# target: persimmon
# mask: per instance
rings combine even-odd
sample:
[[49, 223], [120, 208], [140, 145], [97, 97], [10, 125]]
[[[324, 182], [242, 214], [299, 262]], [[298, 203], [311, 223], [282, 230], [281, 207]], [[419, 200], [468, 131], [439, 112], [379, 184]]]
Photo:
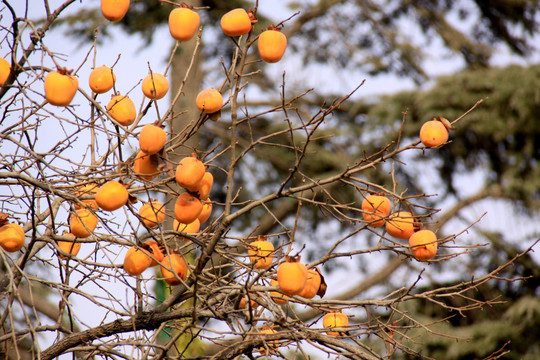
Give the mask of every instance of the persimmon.
[[50, 71], [45, 78], [44, 83], [44, 89], [46, 100], [51, 104], [57, 106], [68, 106], [73, 99], [78, 89], [78, 77], [69, 74], [64, 70]]
[[413, 215], [409, 212], [404, 211], [400, 211], [390, 215], [386, 223], [386, 231], [392, 236], [401, 239], [407, 239], [414, 233], [415, 229], [415, 219]]
[[130, 247], [125, 255], [123, 266], [124, 270], [130, 275], [134, 276], [142, 274], [145, 270], [151, 266], [153, 260], [144, 249], [134, 246]]
[[241, 8], [237, 8], [230, 11], [225, 14], [221, 17], [220, 23], [222, 30], [224, 34], [231, 37], [244, 35], [250, 32], [252, 28], [252, 20], [249, 15], [247, 11]]
[[[98, 189], [98, 185], [94, 183], [90, 183], [82, 186], [78, 188], [75, 192], [76, 196], [80, 197], [81, 196], [92, 195], [96, 196], [95, 195]], [[86, 206], [93, 209], [98, 209], [98, 207], [97, 202], [93, 199], [84, 199], [80, 201]], [[75, 210], [76, 209], [78, 209], [82, 207], [78, 203], [74, 203]]]
[[211, 201], [209, 197], [206, 201], [203, 201], [203, 208], [200, 215], [199, 214], [198, 220], [199, 220], [201, 224], [207, 221], [211, 215], [213, 206]]
[[146, 124], [141, 130], [139, 136], [139, 144], [141, 151], [149, 155], [155, 154], [162, 150], [167, 140], [167, 133], [162, 127], [151, 124]]
[[97, 67], [92, 70], [89, 76], [89, 85], [91, 89], [94, 93], [101, 94], [106, 92], [112, 89], [116, 80], [116, 76], [112, 70], [112, 69], [104, 65], [103, 66]]
[[[67, 232], [65, 232], [61, 235], [65, 237], [74, 238], [71, 240], [65, 241], [61, 240], [57, 242], [59, 249], [68, 254], [75, 256], [77, 255], [81, 247], [81, 243], [76, 241], [76, 238], [74, 234]], [[59, 257], [63, 259], [65, 259], [69, 258], [69, 257], [61, 253], [59, 253]]]
[[151, 240], [146, 240], [143, 245], [143, 248], [147, 250], [155, 259], [155, 260], [151, 258], [151, 262], [150, 266], [155, 266], [159, 264], [164, 258], [164, 253], [157, 242], [156, 240], [150, 239]]
[[197, 194], [197, 197], [201, 200], [207, 200], [210, 194], [213, 184], [214, 179], [212, 174], [210, 172], [206, 171], [203, 176], [202, 178], [195, 186], [191, 187], [186, 187], [186, 189], [193, 193]]
[[299, 296], [309, 299], [311, 299], [317, 295], [321, 286], [322, 280], [321, 274], [317, 270], [313, 269], [308, 269], [308, 275], [304, 289], [299, 293]]
[[168, 255], [164, 255], [164, 259], [161, 263], [161, 271], [163, 279], [166, 282], [170, 285], [177, 285], [182, 282], [178, 279], [186, 280], [188, 273], [188, 266], [183, 256], [173, 252]]
[[283, 261], [277, 268], [277, 278], [279, 286], [283, 293], [290, 295], [298, 295], [304, 289], [308, 275], [307, 267], [302, 263], [300, 263], [300, 257], [295, 257], [287, 256], [284, 263]]
[[183, 224], [187, 224], [191, 223], [196, 220], [202, 211], [203, 206], [200, 200], [186, 191], [178, 196], [175, 205], [175, 217], [178, 222]]
[[257, 240], [249, 244], [247, 249], [250, 260], [255, 268], [260, 269], [268, 269], [272, 264], [273, 258], [274, 248], [273, 244], [264, 238], [263, 236], [259, 236]]
[[159, 175], [159, 171], [157, 161], [154, 157], [156, 155], [149, 155], [142, 151], [139, 151], [135, 159], [133, 166], [133, 170], [137, 175], [146, 180], [151, 181]]
[[99, 188], [96, 194], [96, 201], [99, 207], [104, 210], [109, 211], [113, 211], [120, 208], [126, 204], [129, 198], [129, 194], [127, 190], [125, 185], [115, 180], [111, 180], [103, 185]]
[[150, 200], [150, 201], [142, 205], [138, 213], [144, 223], [150, 228], [154, 228], [156, 227], [165, 220], [165, 208], [159, 201], [155, 200]]
[[3, 86], [10, 74], [11, 70], [11, 66], [9, 62], [5, 59], [4, 58], [0, 58], [0, 87]]
[[368, 226], [376, 228], [384, 225], [385, 219], [389, 214], [391, 209], [391, 204], [389, 199], [383, 196], [377, 195], [369, 195], [363, 200], [361, 208], [362, 208], [362, 214], [364, 219], [368, 224]]
[[178, 184], [186, 189], [193, 188], [201, 181], [206, 171], [204, 164], [198, 158], [194, 156], [190, 156], [188, 157], [184, 157], [179, 163], [176, 169], [175, 177]]
[[84, 208], [75, 210], [71, 215], [69, 221], [70, 232], [77, 237], [81, 238], [85, 238], [90, 236], [95, 229], [97, 225], [98, 220], [97, 216], [88, 209]]
[[[240, 300], [239, 304], [239, 308], [243, 309], [247, 308], [247, 296], [243, 296]], [[259, 303], [251, 298], [249, 302], [252, 309], [256, 309], [259, 305]]]
[[200, 18], [199, 14], [191, 9], [184, 7], [178, 7], [171, 11], [169, 15], [168, 21], [169, 29], [171, 35], [175, 40], [180, 41], [187, 41], [191, 39], [196, 33], [200, 23]]
[[113, 95], [107, 106], [107, 110], [110, 116], [120, 124], [124, 126], [129, 126], [135, 121], [136, 117], [136, 109], [135, 105], [131, 99], [127, 96], [123, 95]]
[[178, 222], [178, 220], [174, 219], [173, 222], [173, 230], [175, 231], [182, 232], [188, 234], [194, 234], [200, 231], [200, 222], [197, 218], [192, 222], [188, 224], [186, 224]]
[[[290, 298], [288, 296], [276, 291], [272, 291], [271, 290], [270, 295], [273, 301], [277, 304], [282, 305], [287, 303]], [[276, 279], [271, 279], [270, 284], [272, 286], [279, 286], [278, 280]]]
[[[276, 350], [279, 346], [279, 340], [275, 340], [264, 341], [264, 345], [259, 348], [259, 352], [263, 355], [267, 354], [267, 349], [271, 351]], [[266, 335], [276, 334], [277, 332], [273, 327], [265, 325], [260, 330], [261, 335], [262, 334], [268, 334]]]
[[416, 259], [420, 261], [426, 261], [431, 259], [436, 256], [437, 250], [437, 237], [434, 232], [426, 229], [418, 231], [411, 235], [409, 239], [409, 244], [411, 251]]
[[335, 331], [326, 331], [327, 335], [333, 336], [337, 336], [342, 335], [347, 331], [347, 327], [349, 322], [348, 320], [348, 316], [340, 311], [335, 311], [326, 314], [323, 318], [323, 328], [334, 330]]
[[112, 22], [118, 22], [123, 19], [127, 12], [129, 8], [130, 4], [130, 0], [101, 0], [101, 11], [104, 17], [108, 20]]
[[154, 100], [160, 99], [164, 97], [167, 93], [169, 88], [169, 83], [167, 79], [164, 75], [157, 73], [150, 73], [144, 78], [141, 86], [144, 95], [148, 98]]
[[279, 61], [283, 56], [285, 52], [287, 45], [287, 38], [279, 29], [272, 26], [267, 30], [261, 33], [259, 37], [257, 42], [259, 54], [262, 60], [268, 63], [275, 63]]
[[448, 129], [442, 121], [434, 119], [424, 123], [420, 130], [420, 137], [421, 141], [425, 146], [430, 148], [439, 147], [448, 141], [449, 134]]
[[219, 111], [223, 105], [223, 98], [220, 92], [214, 88], [204, 89], [204, 90], [200, 91], [196, 98], [196, 105], [199, 110], [207, 114], [211, 114], [215, 113]]
[[24, 229], [19, 224], [15, 223], [7, 223], [0, 227], [0, 245], [5, 251], [10, 252], [15, 252], [20, 250], [24, 247], [25, 237]]

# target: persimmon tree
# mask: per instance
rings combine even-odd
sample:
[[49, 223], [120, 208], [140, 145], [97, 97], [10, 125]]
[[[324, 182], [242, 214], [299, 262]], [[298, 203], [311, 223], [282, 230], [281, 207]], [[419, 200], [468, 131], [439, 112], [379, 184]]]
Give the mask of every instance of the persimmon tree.
[[[270, 93], [279, 100], [262, 104], [251, 100], [253, 84], [266, 76], [259, 50], [270, 63], [281, 60], [285, 46], [281, 34], [277, 46], [266, 38], [263, 51], [257, 40], [264, 29], [257, 28], [257, 6], [234, 13], [225, 33], [218, 34], [230, 57], [215, 64], [213, 89], [196, 98], [201, 89], [191, 81], [200, 52], [204, 21], [186, 37], [180, 35], [188, 61], [180, 81], [166, 82], [176, 47], [167, 66], [142, 70], [130, 89], [115, 86], [114, 64], [106, 64], [104, 84], [112, 78], [112, 88], [91, 85], [77, 74], [96, 68], [97, 42], [89, 46], [84, 62], [73, 64], [61, 55], [61, 44], [48, 44], [46, 33], [76, 1], [66, 1], [55, 9], [45, 0], [44, 22], [33, 22], [4, 1], [6, 17], [12, 17], [12, 26], [3, 28], [2, 46], [11, 67], [2, 69], [0, 99], [2, 105], [0, 177], [2, 207], [0, 244], [22, 238], [20, 230], [1, 231], [10, 224], [22, 225], [25, 246], [2, 246], [0, 288], [2, 309], [0, 341], [2, 354], [10, 358], [52, 359], [64, 355], [79, 358], [214, 358], [307, 357], [314, 354], [357, 359], [379, 359], [400, 356], [422, 356], [423, 337], [440, 336], [457, 341], [465, 340], [458, 335], [438, 332], [437, 326], [447, 321], [443, 316], [430, 323], [412, 315], [411, 305], [428, 304], [466, 316], [468, 312], [497, 304], [499, 299], [472, 296], [480, 287], [495, 281], [522, 282], [526, 277], [519, 274], [506, 278], [501, 274], [527, 256], [532, 246], [492, 269], [480, 269], [456, 282], [427, 289], [420, 286], [426, 278], [440, 274], [457, 259], [469, 257], [486, 244], [464, 240], [481, 216], [447, 234], [440, 230], [462, 207], [437, 208], [437, 194], [410, 191], [400, 182], [399, 169], [412, 167], [406, 156], [438, 152], [454, 145], [444, 139], [440, 145], [420, 140], [420, 123], [411, 135], [408, 112], [402, 108], [400, 123], [383, 142], [362, 152], [348, 151], [347, 144], [372, 140], [375, 130], [364, 140], [333, 125], [358, 89], [366, 86], [362, 81], [346, 95], [320, 100], [310, 95], [318, 89], [297, 93], [289, 91], [286, 72]], [[480, 99], [470, 98], [470, 106], [457, 114], [436, 114], [436, 123], [452, 138], [464, 121], [482, 106]], [[397, 284], [369, 292], [399, 268], [404, 269]], [[269, 29], [284, 34], [296, 15], [292, 14]], [[131, 104], [130, 95], [141, 87], [146, 96], [140, 104]], [[370, 265], [339, 272], [340, 265], [352, 261]], [[193, 15], [210, 11], [204, 7], [178, 6]], [[77, 94], [68, 93], [76, 80]], [[171, 102], [161, 99], [168, 90]], [[122, 20], [109, 14], [108, 20]], [[174, 120], [183, 118], [183, 127]]]

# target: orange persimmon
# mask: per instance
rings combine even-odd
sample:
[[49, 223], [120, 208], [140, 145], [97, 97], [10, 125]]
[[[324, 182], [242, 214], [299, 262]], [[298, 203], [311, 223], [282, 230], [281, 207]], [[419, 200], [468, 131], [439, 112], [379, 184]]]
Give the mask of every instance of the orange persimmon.
[[4, 58], [0, 58], [0, 87], [3, 86], [10, 74], [11, 70], [11, 66], [9, 62], [5, 59]]
[[299, 293], [299, 296], [309, 299], [311, 299], [317, 295], [321, 286], [322, 280], [321, 274], [317, 270], [313, 269], [308, 269], [308, 275], [304, 289]]
[[203, 206], [200, 200], [186, 191], [178, 196], [175, 205], [175, 217], [178, 222], [184, 224], [189, 224], [198, 219], [198, 217], [202, 211]]
[[223, 105], [223, 98], [220, 92], [214, 88], [211, 88], [200, 91], [196, 98], [196, 105], [200, 111], [202, 111], [207, 114], [215, 113], [219, 111]]
[[323, 318], [323, 328], [334, 330], [335, 331], [326, 331], [327, 335], [334, 336], [343, 335], [347, 330], [348, 323], [349, 323], [347, 315], [339, 311], [335, 311], [326, 314]]
[[151, 258], [151, 262], [150, 266], [155, 266], [159, 264], [164, 258], [164, 253], [159, 245], [155, 240], [151, 239], [150, 240], [146, 240], [143, 244], [143, 248], [149, 252], [155, 259], [155, 260]]
[[223, 15], [220, 21], [221, 28], [224, 34], [231, 37], [238, 36], [246, 34], [250, 32], [252, 28], [252, 20], [249, 15], [247, 11], [241, 8], [237, 8], [230, 11]]
[[268, 269], [272, 264], [273, 259], [274, 247], [272, 243], [267, 240], [262, 236], [258, 236], [257, 240], [249, 244], [247, 249], [250, 260], [253, 264], [254, 268], [259, 269]]
[[110, 67], [104, 66], [97, 67], [92, 70], [89, 76], [89, 85], [91, 89], [94, 93], [101, 94], [106, 92], [112, 89], [116, 80], [116, 76]]
[[129, 198], [129, 194], [127, 190], [125, 185], [117, 181], [111, 180], [103, 185], [99, 188], [96, 194], [96, 201], [99, 207], [104, 210], [109, 211], [113, 211], [122, 207], [127, 203]]
[[173, 252], [168, 255], [164, 254], [164, 258], [161, 264], [161, 271], [163, 279], [166, 282], [170, 285], [177, 285], [182, 282], [178, 279], [186, 280], [188, 273], [188, 266], [183, 256]]
[[44, 81], [44, 89], [46, 100], [51, 104], [57, 106], [68, 106], [73, 99], [78, 89], [78, 77], [68, 74], [68, 72], [60, 68], [58, 71], [52, 71], [47, 74]]
[[152, 156], [156, 155], [149, 155], [142, 151], [139, 151], [135, 159], [133, 166], [133, 170], [137, 175], [146, 180], [151, 181], [159, 175], [158, 165], [156, 159]]
[[434, 119], [424, 123], [420, 130], [420, 137], [421, 141], [426, 147], [433, 148], [439, 147], [448, 141], [449, 134], [448, 129], [442, 121]]
[[367, 225], [375, 228], [380, 227], [384, 224], [385, 218], [389, 215], [391, 208], [391, 204], [389, 199], [383, 196], [377, 195], [370, 195], [364, 199], [361, 206], [362, 210], [363, 219], [369, 224]]
[[[286, 295], [285, 295], [280, 292], [276, 291], [272, 291], [271, 290], [270, 295], [273, 301], [277, 304], [282, 305], [287, 303], [290, 298]], [[271, 279], [270, 284], [272, 286], [279, 286], [278, 280], [276, 279]]]
[[113, 95], [107, 106], [107, 110], [110, 116], [120, 124], [124, 126], [129, 126], [135, 121], [136, 117], [136, 109], [135, 105], [131, 99], [127, 96], [121, 95]]
[[149, 155], [157, 153], [163, 148], [167, 140], [167, 133], [162, 127], [151, 124], [146, 124], [141, 130], [139, 136], [139, 144], [141, 151]]
[[437, 250], [437, 237], [434, 232], [424, 229], [413, 233], [409, 239], [409, 244], [411, 251], [416, 259], [420, 261], [426, 261], [431, 259], [436, 256]]
[[69, 221], [70, 232], [77, 237], [81, 238], [85, 238], [90, 236], [95, 229], [97, 225], [98, 220], [97, 216], [88, 209], [82, 208], [77, 210], [71, 214]]
[[15, 252], [20, 250], [24, 245], [25, 240], [25, 236], [24, 229], [19, 224], [15, 223], [8, 223], [0, 227], [0, 245], [5, 251], [10, 252]]
[[165, 220], [165, 208], [159, 201], [155, 200], [150, 200], [150, 201], [142, 205], [138, 213], [144, 223], [150, 228], [154, 228], [156, 227]]
[[288, 295], [298, 295], [305, 287], [308, 275], [307, 267], [302, 263], [300, 263], [300, 257], [296, 257], [286, 256], [286, 260], [279, 265], [277, 269], [277, 277], [278, 283], [282, 292]]
[[279, 29], [272, 26], [267, 30], [261, 33], [258, 39], [258, 50], [262, 60], [268, 63], [274, 63], [279, 61], [283, 56], [285, 52], [287, 45], [287, 38]]
[[203, 176], [201, 180], [195, 185], [191, 187], [186, 187], [186, 189], [195, 194], [197, 194], [197, 197], [201, 200], [207, 200], [210, 194], [213, 184], [214, 179], [212, 174], [210, 172], [206, 171]]
[[[65, 232], [61, 235], [65, 237], [73, 238], [73, 240], [62, 241], [62, 240], [57, 242], [59, 249], [68, 254], [75, 256], [77, 255], [81, 247], [81, 243], [76, 241], [75, 238], [76, 238], [74, 234], [67, 232]], [[59, 253], [59, 257], [63, 259], [67, 259], [69, 257], [61, 253]]]
[[112, 22], [117, 22], [123, 19], [127, 12], [129, 8], [130, 4], [130, 0], [101, 0], [101, 11], [104, 17], [108, 20]]
[[144, 95], [148, 98], [154, 100], [160, 99], [164, 97], [167, 93], [169, 88], [169, 83], [167, 79], [164, 75], [157, 73], [150, 73], [144, 78], [141, 86]]
[[139, 275], [151, 266], [153, 260], [148, 254], [145, 250], [136, 246], [131, 246], [128, 250], [125, 256], [123, 266], [124, 270], [129, 274], [134, 276]]
[[414, 233], [415, 229], [415, 219], [413, 215], [409, 212], [403, 211], [391, 214], [386, 222], [386, 231], [392, 236], [401, 239], [407, 239]]
[[171, 35], [175, 40], [180, 41], [187, 41], [191, 39], [196, 33], [200, 23], [200, 18], [199, 14], [191, 9], [184, 7], [176, 8], [170, 12], [168, 20], [169, 30]]
[[203, 163], [195, 156], [190, 156], [182, 159], [179, 163], [176, 169], [175, 177], [178, 184], [183, 187], [187, 189], [194, 188], [201, 181], [204, 176], [206, 169]]

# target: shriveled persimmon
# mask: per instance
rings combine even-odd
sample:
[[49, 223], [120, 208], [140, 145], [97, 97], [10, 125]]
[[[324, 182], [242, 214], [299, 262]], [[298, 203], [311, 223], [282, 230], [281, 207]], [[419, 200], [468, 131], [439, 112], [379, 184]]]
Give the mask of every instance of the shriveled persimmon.
[[187, 263], [182, 255], [172, 252], [169, 255], [165, 254], [162, 262], [161, 263], [161, 271], [163, 279], [166, 282], [170, 285], [177, 285], [181, 283], [180, 279], [185, 280], [187, 279], [188, 271], [188, 267]]
[[176, 169], [175, 177], [178, 184], [183, 187], [187, 189], [194, 188], [202, 179], [206, 171], [204, 164], [195, 156], [190, 156], [188, 157], [184, 157], [179, 163]]
[[9, 75], [11, 71], [11, 66], [9, 62], [5, 59], [4, 58], [0, 58], [0, 87], [3, 86], [9, 76]]
[[413, 215], [409, 212], [404, 211], [400, 211], [390, 215], [388, 221], [386, 221], [386, 231], [392, 236], [401, 239], [407, 239], [414, 233], [415, 229], [415, 219]]
[[[72, 238], [72, 240], [61, 240], [57, 242], [59, 249], [68, 254], [73, 255], [71, 256], [76, 256], [80, 250], [82, 243], [77, 241], [76, 242], [76, 238], [74, 234], [68, 232], [64, 232], [61, 236]], [[67, 259], [69, 257], [61, 253], [59, 253], [59, 257], [63, 259]]]
[[287, 45], [287, 38], [279, 29], [272, 26], [267, 30], [261, 33], [259, 37], [257, 42], [259, 54], [262, 60], [268, 63], [275, 63], [279, 61], [283, 56], [285, 52]]
[[151, 181], [159, 175], [158, 164], [157, 160], [154, 155], [149, 155], [142, 151], [139, 151], [135, 159], [133, 166], [133, 170], [137, 175], [146, 180]]
[[155, 228], [165, 220], [165, 208], [159, 201], [155, 200], [150, 200], [141, 206], [138, 213], [142, 220], [144, 224], [150, 228]]
[[250, 32], [252, 28], [252, 19], [246, 10], [241, 8], [237, 8], [230, 11], [223, 15], [220, 21], [221, 28], [224, 34], [231, 37], [244, 35]]
[[19, 224], [15, 223], [7, 223], [0, 227], [0, 245], [5, 251], [10, 252], [15, 252], [20, 250], [24, 247], [25, 237], [24, 229]]
[[68, 106], [73, 99], [78, 89], [78, 77], [71, 75], [63, 69], [59, 69], [58, 71], [52, 71], [47, 74], [44, 81], [44, 89], [46, 100], [51, 104], [57, 106]]
[[196, 98], [196, 105], [199, 110], [205, 112], [203, 113], [210, 114], [215, 113], [219, 111], [223, 105], [223, 98], [220, 92], [214, 88], [210, 88], [200, 91]]
[[383, 196], [377, 195], [369, 195], [363, 200], [361, 208], [362, 208], [362, 214], [364, 219], [368, 224], [370, 226], [375, 228], [380, 227], [384, 225], [385, 219], [389, 214], [391, 209], [391, 204], [389, 199]]
[[123, 19], [127, 12], [129, 8], [130, 4], [130, 0], [101, 0], [101, 11], [104, 17], [108, 20], [112, 22], [118, 22]]
[[434, 119], [424, 123], [420, 130], [420, 140], [426, 147], [433, 148], [439, 147], [448, 141], [449, 134], [448, 129], [442, 121]]
[[142, 274], [145, 270], [151, 266], [153, 261], [146, 250], [136, 246], [131, 246], [128, 250], [125, 256], [123, 266], [124, 270], [129, 274], [134, 276]]
[[127, 190], [125, 185], [115, 180], [111, 180], [103, 185], [99, 188], [96, 194], [96, 201], [99, 207], [104, 210], [109, 211], [113, 211], [120, 208], [126, 204], [129, 198], [129, 194]]
[[248, 253], [251, 263], [253, 263], [254, 268], [261, 269], [268, 269], [272, 264], [273, 260], [274, 248], [273, 244], [264, 238], [264, 236], [259, 236], [257, 240], [252, 242], [253, 243], [248, 244]]
[[347, 331], [347, 327], [349, 323], [348, 316], [340, 311], [335, 311], [326, 314], [323, 318], [323, 327], [333, 331], [326, 331], [327, 335], [334, 336], [345, 335], [343, 334]]
[[167, 133], [162, 127], [151, 124], [146, 124], [141, 130], [139, 136], [139, 144], [141, 151], [149, 155], [155, 154], [159, 152], [164, 146], [167, 140]]
[[277, 277], [278, 283], [282, 292], [288, 295], [299, 295], [305, 287], [308, 275], [307, 267], [302, 263], [300, 261], [300, 257], [295, 257], [287, 256], [284, 262], [279, 265], [277, 269]]
[[95, 229], [97, 225], [98, 220], [97, 216], [88, 209], [84, 208], [81, 208], [72, 213], [69, 220], [70, 233], [80, 238], [85, 238], [90, 236]]
[[128, 96], [124, 95], [113, 95], [107, 106], [107, 110], [110, 116], [120, 124], [124, 126], [129, 126], [135, 121], [136, 117], [136, 108], [134, 103]]
[[168, 20], [169, 30], [171, 35], [175, 40], [180, 41], [187, 41], [191, 39], [196, 33], [200, 23], [200, 17], [198, 13], [187, 7], [179, 7], [174, 9], [170, 12]]
[[106, 92], [112, 89], [116, 80], [116, 76], [112, 70], [112, 69], [104, 65], [103, 66], [97, 67], [92, 70], [89, 76], [89, 85], [91, 89], [94, 93], [101, 94]]
[[169, 88], [169, 83], [167, 79], [164, 75], [157, 73], [150, 73], [143, 79], [142, 86], [142, 90], [144, 95], [148, 98], [154, 100], [160, 99], [164, 97], [167, 93]]
[[418, 231], [411, 235], [409, 239], [409, 243], [410, 249], [415, 258], [420, 261], [426, 261], [432, 259], [436, 255], [438, 246], [437, 237], [435, 233], [430, 230], [424, 229]]
[[184, 192], [178, 196], [175, 205], [175, 217], [178, 222], [184, 224], [188, 224], [198, 219], [203, 207], [201, 201], [196, 197], [187, 192]]

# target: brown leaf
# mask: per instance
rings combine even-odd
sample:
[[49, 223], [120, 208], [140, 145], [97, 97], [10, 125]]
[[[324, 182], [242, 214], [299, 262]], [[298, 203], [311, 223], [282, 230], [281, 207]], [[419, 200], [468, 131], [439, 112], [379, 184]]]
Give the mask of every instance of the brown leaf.
[[315, 267], [314, 269], [319, 273], [321, 280], [321, 284], [317, 292], [317, 296], [318, 295], [322, 298], [323, 298], [325, 294], [327, 289], [327, 285], [323, 276], [319, 269]]

